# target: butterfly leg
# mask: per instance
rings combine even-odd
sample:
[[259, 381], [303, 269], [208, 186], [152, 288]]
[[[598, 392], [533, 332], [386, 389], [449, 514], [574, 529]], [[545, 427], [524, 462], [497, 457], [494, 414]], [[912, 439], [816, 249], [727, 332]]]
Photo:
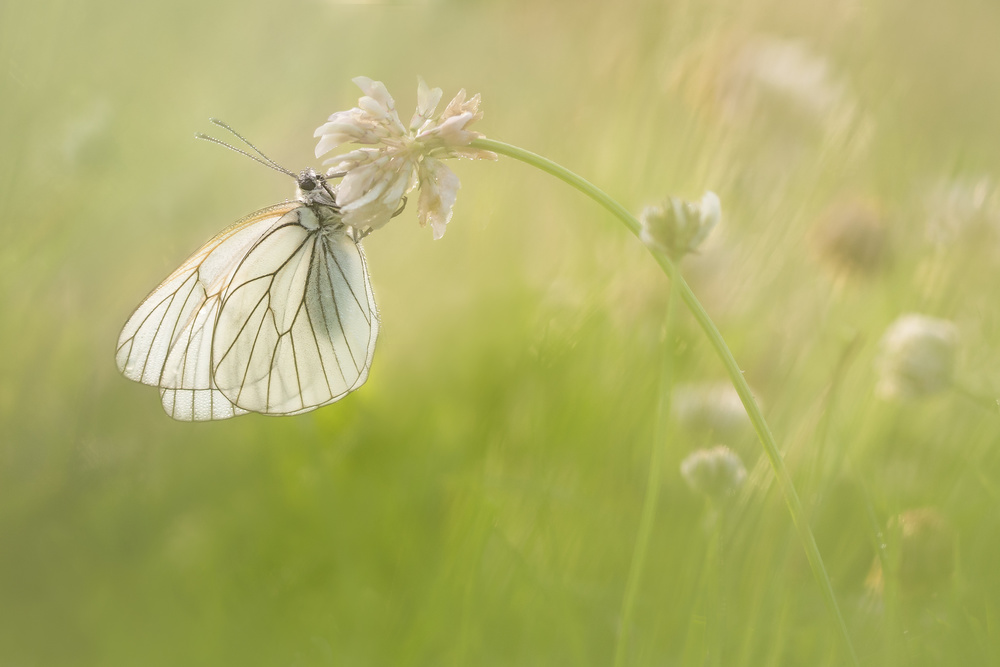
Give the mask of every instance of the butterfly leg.
[[398, 209], [392, 214], [391, 218], [397, 217], [399, 215], [403, 212], [406, 206], [407, 202], [407, 197], [404, 195], [401, 200], [401, 203]]

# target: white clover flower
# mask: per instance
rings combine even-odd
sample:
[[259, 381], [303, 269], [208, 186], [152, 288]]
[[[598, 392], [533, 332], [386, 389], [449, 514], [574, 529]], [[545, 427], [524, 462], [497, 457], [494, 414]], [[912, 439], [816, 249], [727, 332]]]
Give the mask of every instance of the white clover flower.
[[697, 450], [683, 460], [680, 467], [681, 474], [692, 489], [714, 500], [719, 500], [738, 491], [746, 480], [747, 473], [743, 463], [739, 456], [727, 447], [721, 445], [708, 449]]
[[769, 103], [790, 107], [815, 120], [821, 120], [852, 109], [856, 104], [849, 88], [837, 73], [829, 60], [802, 42], [763, 35], [735, 35], [727, 32], [700, 45], [681, 58], [672, 77], [692, 94], [711, 104], [728, 121], [746, 123], [750, 114]]
[[820, 258], [835, 274], [847, 276], [873, 276], [886, 269], [891, 261], [890, 239], [881, 206], [871, 200], [859, 198], [851, 198], [835, 202], [822, 213], [813, 229], [812, 240]]
[[880, 341], [880, 352], [877, 362], [879, 379], [876, 390], [881, 397], [891, 399], [908, 399], [931, 395], [950, 386], [954, 369], [958, 332], [954, 324], [948, 321], [917, 314], [906, 314], [892, 323]]
[[729, 382], [681, 384], [675, 389], [672, 410], [674, 418], [687, 429], [708, 433], [721, 440], [730, 442], [751, 430], [751, 422], [736, 389]]
[[804, 42], [763, 35], [748, 35], [726, 32], [695, 46], [679, 59], [673, 69], [671, 80], [692, 103], [709, 111], [728, 124], [757, 132], [762, 131], [761, 116], [771, 119], [784, 137], [796, 131], [810, 134], [817, 129], [829, 146], [861, 152], [870, 144], [875, 122], [862, 110], [858, 96], [831, 60]]
[[441, 160], [449, 158], [497, 159], [496, 153], [468, 147], [469, 143], [483, 135], [467, 128], [482, 117], [479, 94], [467, 99], [463, 88], [441, 113], [434, 114], [443, 92], [438, 88], [430, 89], [422, 79], [418, 79], [417, 108], [407, 128], [400, 120], [392, 97], [382, 83], [365, 77], [352, 79], [364, 93], [356, 108], [335, 113], [314, 133], [319, 139], [315, 156], [320, 157], [346, 144], [371, 145], [329, 158], [323, 163], [331, 165], [327, 175], [344, 175], [337, 189], [337, 201], [346, 224], [358, 229], [374, 230], [384, 225], [400, 208], [404, 195], [419, 187], [418, 220], [422, 226], [430, 224], [435, 238], [441, 238], [450, 219], [460, 183], [457, 177]]
[[641, 229], [640, 236], [642, 241], [648, 245], [664, 251], [673, 258], [678, 259], [684, 255], [695, 251], [721, 218], [721, 206], [718, 195], [708, 190], [697, 204], [669, 196], [664, 203], [660, 205], [646, 207], [640, 216]]
[[737, 61], [737, 67], [743, 67], [742, 74], [760, 87], [760, 94], [769, 93], [783, 97], [818, 117], [835, 112], [847, 94], [847, 87], [837, 79], [829, 60], [813, 52], [804, 43], [774, 38], [763, 38], [754, 41], [741, 54], [741, 59]]

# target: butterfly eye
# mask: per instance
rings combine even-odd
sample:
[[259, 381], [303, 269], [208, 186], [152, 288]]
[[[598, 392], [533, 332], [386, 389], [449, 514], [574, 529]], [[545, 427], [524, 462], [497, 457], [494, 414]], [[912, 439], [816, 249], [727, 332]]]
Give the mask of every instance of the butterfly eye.
[[311, 191], [315, 189], [317, 185], [316, 181], [312, 179], [303, 179], [299, 184], [299, 188], [303, 191]]

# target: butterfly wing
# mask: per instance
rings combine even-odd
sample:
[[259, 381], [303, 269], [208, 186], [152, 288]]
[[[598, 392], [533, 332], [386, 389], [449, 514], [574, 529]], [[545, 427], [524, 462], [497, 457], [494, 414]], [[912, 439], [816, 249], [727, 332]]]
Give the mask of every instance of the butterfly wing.
[[211, 341], [221, 297], [217, 294], [208, 298], [189, 325], [184, 330], [168, 356], [166, 366], [170, 371], [164, 374], [164, 384], [176, 385], [171, 387], [161, 386], [161, 397], [164, 410], [173, 418], [184, 421], [200, 421], [224, 419], [248, 413], [233, 405], [216, 387], [211, 376]]
[[215, 386], [211, 376], [211, 341], [223, 291], [249, 250], [288, 214], [301, 207], [302, 203], [292, 202], [270, 207], [256, 212], [237, 222], [212, 239], [187, 260], [143, 301], [124, 326], [118, 341], [116, 359], [119, 369], [125, 377], [142, 383], [160, 387], [164, 408], [172, 417], [183, 420], [223, 419], [247, 412], [231, 404]]
[[342, 228], [322, 227], [311, 209], [303, 206], [288, 215], [254, 245], [240, 264], [222, 298], [212, 344], [212, 374], [216, 387], [238, 409], [273, 415], [299, 414], [333, 402], [360, 386], [367, 378], [379, 326], [374, 298], [362, 248]]

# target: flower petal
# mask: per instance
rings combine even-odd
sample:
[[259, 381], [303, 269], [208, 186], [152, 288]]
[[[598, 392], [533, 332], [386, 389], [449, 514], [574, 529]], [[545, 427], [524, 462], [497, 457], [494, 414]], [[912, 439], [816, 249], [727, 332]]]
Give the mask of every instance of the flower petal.
[[441, 115], [441, 120], [446, 120], [453, 116], [469, 113], [473, 115], [472, 122], [481, 119], [483, 115], [479, 108], [481, 97], [477, 94], [467, 100], [465, 99], [466, 91], [462, 88], [457, 95], [451, 101]]
[[387, 109], [395, 107], [394, 100], [387, 90], [383, 83], [364, 76], [359, 76], [352, 79], [352, 82], [359, 87], [364, 95], [371, 98], [375, 103], [383, 105]]
[[338, 189], [337, 196], [345, 224], [358, 228], [367, 228], [375, 229], [387, 223], [399, 208], [403, 196], [410, 186], [415, 168], [411, 160], [400, 158], [389, 158], [384, 156], [368, 164], [348, 171]]
[[498, 155], [494, 152], [482, 149], [464, 147], [460, 147], [450, 151], [450, 155], [454, 157], [468, 159], [478, 159], [496, 161], [498, 160]]
[[371, 162], [377, 159], [384, 152], [379, 149], [371, 148], [362, 148], [334, 156], [325, 160], [323, 164], [332, 166], [328, 168], [327, 177], [337, 177], [342, 176], [350, 170]]
[[451, 219], [460, 184], [459, 177], [440, 161], [429, 157], [424, 159], [418, 173], [420, 192], [418, 207], [418, 220], [421, 225], [430, 224], [435, 240], [443, 237], [447, 224]]
[[416, 110], [410, 122], [410, 131], [419, 130], [427, 121], [431, 119], [438, 104], [442, 98], [443, 92], [440, 88], [436, 88], [430, 89], [422, 78], [418, 76], [417, 106]]
[[337, 200], [340, 207], [345, 209], [359, 202], [363, 205], [378, 195], [381, 190], [377, 183], [377, 179], [381, 176], [380, 161], [376, 160], [372, 163], [356, 167], [347, 171], [337, 189]]
[[396, 112], [394, 100], [382, 82], [373, 80], [367, 77], [359, 76], [352, 80], [362, 91], [365, 95], [359, 101], [359, 107], [377, 119], [387, 121], [399, 135], [405, 132]]

